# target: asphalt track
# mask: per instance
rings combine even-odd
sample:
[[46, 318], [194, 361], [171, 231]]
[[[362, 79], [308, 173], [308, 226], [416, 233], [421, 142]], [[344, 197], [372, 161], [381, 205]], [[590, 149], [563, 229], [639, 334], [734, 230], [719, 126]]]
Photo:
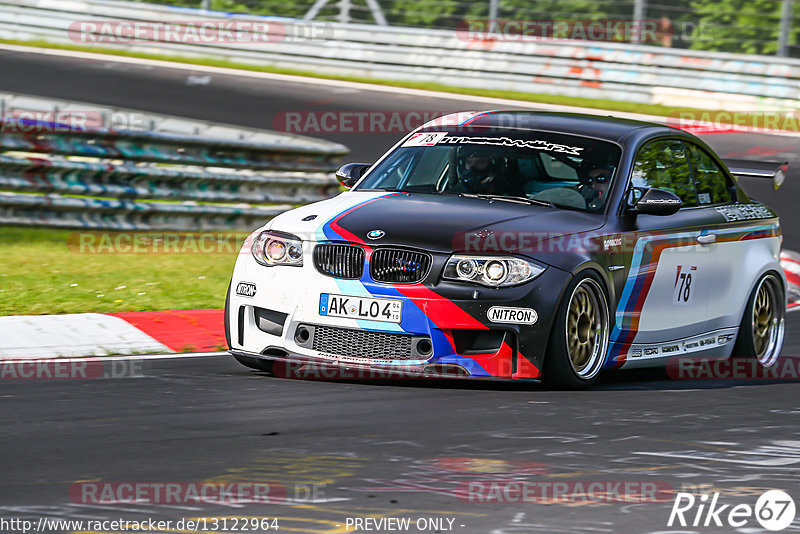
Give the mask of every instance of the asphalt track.
[[[656, 482], [664, 487], [720, 491], [722, 504], [755, 503], [756, 496], [768, 488], [783, 489], [800, 500], [800, 384], [796, 381], [671, 380], [661, 369], [606, 376], [596, 390], [565, 393], [527, 384], [320, 381], [272, 378], [248, 371], [226, 356], [145, 361], [140, 377], [87, 380], [2, 380], [0, 384], [0, 518], [144, 519], [250, 516], [279, 518], [280, 532], [345, 532], [346, 517], [454, 518], [453, 531], [466, 533], [731, 532], [732, 528], [667, 528], [671, 499], [657, 503], [582, 502], [565, 503], [473, 502], [462, 491], [471, 482], [495, 482], [505, 488], [509, 481], [587, 483], [594, 481]], [[440, 110], [483, 109], [494, 106], [358, 90], [216, 75], [205, 85], [187, 85], [188, 72], [105, 61], [58, 58], [0, 50], [0, 90], [85, 101], [266, 128], [284, 111]], [[211, 481], [268, 483], [289, 489], [289, 499], [275, 504], [222, 505], [187, 503], [93, 504], [69, 494], [75, 482], [198, 482]], [[712, 135], [705, 138], [720, 153], [798, 160], [800, 139], [760, 135]], [[800, 191], [798, 164], [784, 188], [775, 195], [766, 183], [745, 183], [747, 190], [779, 209], [787, 248], [800, 249], [800, 229], [794, 205]], [[396, 140], [398, 133], [321, 134], [353, 148], [353, 160], [370, 161]], [[800, 314], [789, 314], [785, 355], [800, 356]], [[318, 484], [316, 500], [307, 500], [303, 484]], [[757, 532], [758, 524], [751, 520], [740, 532]], [[787, 531], [800, 531], [797, 520]]]

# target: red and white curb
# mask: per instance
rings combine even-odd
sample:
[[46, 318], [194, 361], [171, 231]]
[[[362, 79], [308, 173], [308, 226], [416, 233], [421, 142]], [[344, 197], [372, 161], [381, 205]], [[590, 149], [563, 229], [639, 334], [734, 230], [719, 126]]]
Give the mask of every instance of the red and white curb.
[[175, 310], [102, 314], [94, 313], [59, 315], [0, 317], [0, 359], [37, 359], [63, 357], [103, 356], [114, 354], [127, 354], [205, 352], [216, 352], [226, 348], [223, 326], [223, 310]]
[[787, 295], [788, 299], [787, 310], [790, 311], [800, 309], [800, 254], [792, 251], [782, 251], [781, 256], [781, 265], [784, 269], [787, 281]]

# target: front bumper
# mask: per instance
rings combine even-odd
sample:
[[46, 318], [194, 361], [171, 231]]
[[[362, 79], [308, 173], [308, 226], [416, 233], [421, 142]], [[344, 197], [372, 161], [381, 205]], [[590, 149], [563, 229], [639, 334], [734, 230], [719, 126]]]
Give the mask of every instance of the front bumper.
[[[410, 379], [454, 379], [471, 380], [477, 378], [495, 380], [509, 380], [509, 377], [475, 377], [466, 372], [462, 367], [452, 364], [426, 364], [388, 365], [373, 361], [366, 363], [347, 362], [289, 353], [279, 347], [272, 347], [259, 354], [230, 349], [229, 353], [235, 356], [261, 360], [271, 364], [271, 374], [283, 378], [329, 380], [387, 380]], [[527, 379], [535, 382], [539, 379]]]
[[[515, 288], [492, 289], [457, 283], [413, 284], [409, 285], [376, 283], [368, 279], [368, 273], [359, 280], [338, 279], [319, 273], [309, 260], [301, 267], [265, 267], [258, 264], [249, 255], [241, 254], [236, 264], [226, 306], [226, 326], [231, 352], [263, 359], [286, 362], [312, 362], [341, 369], [376, 369], [417, 376], [522, 379], [539, 379], [552, 320], [563, 290], [569, 281], [570, 274], [551, 267], [535, 280]], [[400, 324], [369, 320], [332, 317], [319, 314], [320, 293], [367, 297], [399, 299], [404, 305]], [[532, 325], [491, 322], [486, 313], [494, 306], [516, 307], [536, 310], [539, 319]], [[239, 295], [236, 290], [241, 282], [255, 286], [255, 295]], [[439, 280], [441, 264], [436, 261], [428, 280]], [[314, 343], [317, 332], [325, 333], [326, 343]], [[410, 350], [398, 352], [397, 345], [409, 346]], [[312, 330], [310, 338], [303, 334], [303, 330]]]

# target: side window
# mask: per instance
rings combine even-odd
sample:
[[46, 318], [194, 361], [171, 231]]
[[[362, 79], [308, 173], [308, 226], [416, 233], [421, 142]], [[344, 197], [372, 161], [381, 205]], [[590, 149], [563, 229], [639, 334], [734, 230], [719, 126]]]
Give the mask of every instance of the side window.
[[685, 207], [698, 206], [697, 196], [691, 171], [683, 143], [678, 140], [655, 140], [647, 143], [640, 149], [636, 157], [631, 182], [634, 187], [649, 188], [653, 187], [669, 191], [680, 197]]
[[725, 174], [709, 154], [698, 146], [691, 143], [686, 143], [689, 150], [699, 205], [708, 205], [730, 203], [733, 199], [732, 188]]

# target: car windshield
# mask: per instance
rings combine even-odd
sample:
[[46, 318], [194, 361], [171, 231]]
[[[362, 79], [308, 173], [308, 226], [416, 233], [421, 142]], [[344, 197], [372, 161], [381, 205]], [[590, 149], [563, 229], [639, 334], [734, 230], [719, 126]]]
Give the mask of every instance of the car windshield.
[[532, 131], [476, 132], [429, 132], [414, 134], [372, 169], [357, 190], [384, 190], [440, 194], [489, 196], [493, 198], [542, 203], [564, 208], [592, 211], [603, 211], [622, 153], [618, 146], [608, 142], [578, 136]]

